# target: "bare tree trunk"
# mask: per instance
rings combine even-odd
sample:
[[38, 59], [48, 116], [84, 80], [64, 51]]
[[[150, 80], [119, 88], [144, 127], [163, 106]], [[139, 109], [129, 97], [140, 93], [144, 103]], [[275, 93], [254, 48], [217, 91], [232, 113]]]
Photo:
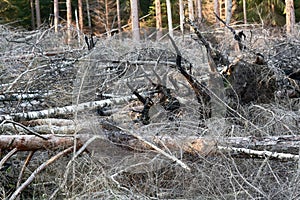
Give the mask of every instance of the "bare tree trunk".
[[109, 13], [108, 0], [105, 0], [105, 23], [106, 21], [105, 26], [108, 38], [109, 37], [111, 37], [111, 33], [109, 23]]
[[243, 8], [244, 20], [244, 24], [247, 24], [247, 15], [246, 4], [246, 0], [243, 0]]
[[196, 0], [197, 10], [197, 20], [200, 24], [202, 20], [202, 0]]
[[166, 0], [167, 11], [168, 23], [169, 34], [172, 38], [173, 36], [173, 28], [172, 17], [171, 4], [170, 0]]
[[34, 4], [33, 0], [30, 0], [31, 14], [31, 18], [32, 28], [33, 30], [37, 27], [35, 27], [35, 23], [34, 8]]
[[194, 21], [195, 17], [194, 19], [194, 11], [193, 0], [188, 0], [188, 11], [189, 19], [193, 21]]
[[41, 25], [41, 21], [40, 12], [40, 5], [39, 0], [35, 0], [36, 15], [37, 27], [38, 29]]
[[[220, 16], [220, 11], [219, 0], [214, 0], [214, 11], [219, 18]], [[216, 22], [216, 27], [219, 27], [220, 26], [220, 22], [216, 17], [216, 21], [215, 24]]]
[[289, 35], [293, 34], [294, 30], [295, 21], [295, 17], [294, 2], [293, 0], [285, 0], [286, 6], [286, 30], [288, 35]]
[[184, 31], [184, 17], [185, 19], [184, 13], [184, 9], [183, 0], [179, 0], [179, 8], [180, 22], [180, 29], [183, 35]]
[[161, 8], [161, 4], [160, 0], [155, 0], [155, 4], [156, 16], [156, 25], [157, 35], [156, 39], [159, 40], [162, 36], [162, 21]]
[[82, 0], [78, 0], [78, 8], [79, 22], [80, 31], [84, 30], [83, 29], [83, 9]]
[[72, 0], [68, 0], [66, 1], [67, 13], [67, 43], [69, 44], [71, 40], [71, 32], [72, 16], [71, 1]]
[[225, 16], [226, 20], [225, 21], [228, 26], [230, 23], [231, 18], [232, 6], [232, 0], [225, 0], [225, 14], [226, 18]]
[[78, 42], [78, 46], [80, 46], [80, 30], [78, 16], [77, 9], [75, 9], [75, 14], [76, 28]]
[[138, 41], [140, 41], [140, 33], [139, 22], [138, 5], [138, 0], [133, 0], [129, 1], [131, 2], [131, 13], [132, 27], [132, 31], [133, 37], [132, 35], [133, 40]]
[[90, 1], [86, 0], [86, 8], [87, 10], [88, 24], [91, 34], [93, 31], [92, 32], [91, 18], [90, 13], [89, 2]]
[[58, 0], [54, 0], [54, 26], [56, 34], [58, 31], [59, 15], [59, 6], [58, 2], [59, 4]]
[[119, 38], [122, 38], [121, 21], [120, 10], [120, 0], [118, 0], [116, 1], [117, 7], [117, 22], [118, 26]]

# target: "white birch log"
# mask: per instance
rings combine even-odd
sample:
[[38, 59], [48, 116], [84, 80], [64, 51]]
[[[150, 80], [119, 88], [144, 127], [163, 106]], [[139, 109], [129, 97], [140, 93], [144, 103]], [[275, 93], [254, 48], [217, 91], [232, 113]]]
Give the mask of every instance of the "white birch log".
[[125, 103], [131, 100], [135, 100], [137, 96], [133, 95], [129, 95], [131, 96], [127, 96], [116, 98], [90, 102], [78, 104], [79, 105], [73, 105], [62, 107], [52, 108], [45, 110], [35, 111], [23, 113], [14, 113], [10, 115], [0, 115], [0, 121], [7, 120], [12, 120], [16, 121], [25, 120], [29, 120], [43, 118], [49, 118], [57, 116], [66, 115], [72, 115], [78, 112], [83, 111], [90, 110], [103, 107], [108, 106]]
[[24, 100], [37, 99], [41, 99], [47, 97], [51, 95], [51, 93], [46, 93], [42, 94], [36, 93], [32, 93], [20, 94], [17, 93], [13, 94], [9, 94], [5, 95], [5, 94], [0, 95], [0, 101], [17, 101]]

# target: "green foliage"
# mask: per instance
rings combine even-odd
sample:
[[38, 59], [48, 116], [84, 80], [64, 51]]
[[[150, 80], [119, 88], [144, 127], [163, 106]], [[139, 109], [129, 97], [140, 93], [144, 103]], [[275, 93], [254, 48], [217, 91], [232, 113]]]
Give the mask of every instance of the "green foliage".
[[[179, 23], [179, 9], [178, 0], [171, 0], [171, 5], [172, 15], [173, 25], [174, 27], [178, 25]], [[155, 0], [152, 0], [152, 3], [149, 8], [149, 14], [154, 17], [148, 19], [147, 22], [147, 26], [151, 27], [155, 27], [156, 25], [156, 21], [155, 15], [156, 17], [155, 4]], [[162, 24], [164, 28], [166, 28], [168, 23], [167, 20], [167, 11], [166, 2], [165, 0], [161, 0], [161, 4], [162, 20]]]
[[6, 1], [0, 1], [0, 14], [1, 20], [6, 20], [7, 16], [1, 14], [7, 12], [10, 10], [13, 10], [17, 8], [15, 6], [10, 3], [12, 2]]
[[[285, 0], [247, 0], [247, 18], [248, 22], [264, 23], [266, 25], [272, 25], [276, 26], [285, 24]], [[0, 0], [0, 22], [3, 23], [14, 22], [14, 25], [18, 26], [22, 26], [27, 29], [31, 29], [31, 19], [30, 0]], [[150, 16], [144, 19], [143, 25], [151, 27], [155, 27], [155, 0], [139, 0], [140, 16], [146, 16], [149, 12]], [[53, 0], [40, 0], [41, 17], [42, 23], [48, 23], [49, 18], [53, 12]], [[127, 24], [130, 17], [130, 0], [121, 0], [120, 3], [122, 19], [122, 24]], [[179, 9], [178, 0], [171, 0], [172, 8], [172, 18], [174, 27], [179, 24]], [[237, 20], [243, 21], [243, 13], [242, 0], [237, 0], [238, 6], [234, 16], [236, 21]], [[165, 29], [167, 26], [167, 19], [166, 2], [165, 0], [161, 0], [161, 6], [163, 26]], [[294, 0], [295, 8], [296, 21], [300, 21], [300, 0]], [[77, 1], [73, 0], [72, 3], [73, 11], [77, 6]], [[65, 10], [65, 4], [64, 3], [60, 4], [60, 10]], [[60, 12], [60, 17], [65, 18], [66, 12]], [[93, 2], [98, 2], [98, 0], [90, 0], [90, 5]], [[205, 4], [205, 0], [203, 0], [202, 4]], [[92, 6], [90, 10], [93, 10]]]
[[[0, 19], [1, 19], [3, 23], [7, 23], [14, 22], [14, 24], [18, 26], [22, 26], [27, 29], [31, 29], [31, 16], [30, 1], [26, 0], [4, 0], [0, 1]], [[48, 20], [49, 16], [52, 11], [53, 3], [51, 0], [40, 0], [40, 5], [41, 19], [43, 23], [46, 20]]]
[[3, 21], [4, 22], [14, 22], [18, 21], [19, 22], [18, 24], [24, 25], [29, 23], [30, 25], [30, 14], [29, 17], [27, 13], [31, 14], [30, 13], [30, 8], [29, 1], [25, 0], [12, 0], [8, 1], [5, 1], [0, 3], [1, 9], [0, 13], [0, 17]]
[[141, 16], [147, 15], [149, 12], [149, 11], [151, 4], [151, 0], [140, 0], [140, 10]]
[[[266, 25], [284, 25], [285, 23], [284, 8], [285, 10], [285, 2], [282, 0], [254, 0], [250, 1], [246, 1], [247, 17], [248, 22], [253, 22], [262, 23], [262, 22]], [[240, 0], [238, 2], [237, 16], [236, 20], [243, 20], [243, 2], [244, 1]]]
[[[275, 25], [273, 26], [279, 25], [281, 26], [285, 24], [285, 1], [283, 0], [253, 0], [251, 1], [246, 1], [247, 3], [247, 18], [248, 22], [254, 22], [261, 23], [262, 20], [266, 25]], [[236, 13], [236, 20], [243, 20], [243, 2], [244, 1], [240, 0], [238, 2], [238, 7]], [[295, 11], [296, 21], [300, 21], [300, 0], [294, 0], [294, 5]]]
[[296, 21], [299, 22], [300, 20], [300, 0], [294, 0], [294, 4], [295, 12]]

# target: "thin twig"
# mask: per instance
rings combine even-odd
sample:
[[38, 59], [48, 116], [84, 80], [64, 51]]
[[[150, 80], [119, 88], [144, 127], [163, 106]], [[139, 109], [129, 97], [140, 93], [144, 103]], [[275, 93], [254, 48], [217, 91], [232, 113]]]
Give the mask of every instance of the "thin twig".
[[178, 164], [183, 168], [189, 171], [191, 170], [190, 167], [189, 167], [184, 163], [180, 160], [174, 156], [167, 153], [161, 149], [159, 148], [155, 145], [147, 141], [137, 134], [136, 134], [129, 130], [124, 129], [121, 127], [116, 127], [123, 131], [128, 133], [139, 140], [152, 148], [161, 154], [172, 160]]
[[17, 185], [16, 183], [16, 188], [17, 188], [19, 187], [22, 180], [23, 175], [25, 170], [29, 163], [35, 152], [36, 151], [30, 151], [23, 165], [19, 175]]
[[45, 140], [48, 140], [48, 138], [43, 136], [40, 134], [32, 130], [20, 123], [10, 120], [5, 120], [1, 123], [0, 127], [1, 126], [5, 123], [11, 123], [16, 125], [19, 126], [27, 131], [32, 134]]
[[73, 148], [73, 146], [68, 148], [63, 151], [59, 152], [59, 153], [52, 157], [37, 168], [23, 184], [15, 190], [15, 191], [11, 196], [9, 199], [9, 200], [13, 200], [16, 199], [19, 194], [32, 182], [39, 173], [51, 164], [57, 160], [61, 157], [67, 154], [72, 152]]
[[68, 179], [67, 177], [69, 172], [70, 167], [71, 165], [80, 154], [95, 140], [98, 139], [104, 139], [100, 136], [96, 135], [94, 136], [84, 143], [84, 145], [74, 154], [73, 155], [72, 159], [69, 161], [66, 167], [66, 170], [64, 174], [64, 179], [62, 180], [64, 180], [60, 185], [52, 194], [49, 198], [49, 200], [55, 198], [56, 195], [59, 190], [65, 186]]
[[15, 154], [18, 150], [19, 149], [15, 148], [13, 149], [8, 153], [4, 156], [0, 162], [0, 169], [1, 169], [3, 165], [11, 156]]

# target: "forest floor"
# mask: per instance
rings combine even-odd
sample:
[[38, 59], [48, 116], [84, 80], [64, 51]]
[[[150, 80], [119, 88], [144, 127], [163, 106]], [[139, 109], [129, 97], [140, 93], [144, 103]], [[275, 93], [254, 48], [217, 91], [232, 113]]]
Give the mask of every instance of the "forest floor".
[[[34, 176], [33, 182], [24, 189], [20, 195], [21, 199], [276, 199], [297, 199], [300, 194], [300, 181], [299, 160], [280, 160], [270, 156], [252, 157], [242, 154], [229, 153], [207, 154], [188, 152], [180, 144], [187, 138], [205, 138], [216, 141], [220, 141], [235, 137], [250, 138], [254, 143], [261, 138], [275, 136], [298, 136], [300, 131], [300, 36], [300, 28], [296, 27], [297, 32], [291, 37], [286, 37], [280, 29], [273, 29], [250, 26], [243, 29], [246, 39], [243, 43], [247, 49], [238, 52], [232, 33], [223, 28], [202, 33], [211, 46], [221, 53], [226, 62], [217, 56], [213, 57], [217, 71], [212, 74], [211, 63], [207, 50], [194, 33], [173, 37], [182, 57], [181, 65], [204, 89], [210, 96], [209, 115], [202, 114], [208, 106], [200, 103], [194, 88], [178, 68], [178, 54], [173, 44], [167, 37], [158, 42], [145, 38], [138, 43], [126, 38], [121, 39], [116, 35], [110, 38], [94, 38], [95, 46], [89, 51], [82, 35], [79, 39], [75, 33], [71, 44], [66, 44], [64, 32], [54, 33], [52, 29], [44, 29], [27, 32], [0, 25], [0, 109], [1, 125], [0, 130], [2, 135], [17, 135], [28, 134], [28, 131], [9, 121], [13, 121], [41, 134], [51, 134], [56, 136], [88, 134], [100, 137], [88, 146], [86, 151], [78, 155], [74, 152], [56, 161]], [[4, 199], [9, 198], [24, 181], [33, 174], [37, 168], [61, 151], [49, 149], [35, 152], [24, 169], [24, 174], [19, 176], [28, 154], [26, 151], [19, 151], [2, 164], [0, 174], [0, 198]], [[128, 142], [126, 147], [119, 144], [123, 141], [112, 140], [110, 134], [115, 131], [121, 131], [150, 143], [149, 138], [172, 137], [178, 144], [179, 149], [173, 150], [166, 143], [158, 142], [156, 146], [163, 149], [163, 153], [154, 149], [132, 149]], [[280, 152], [265, 145], [261, 150], [298, 155], [299, 149], [282, 148]], [[145, 101], [150, 101], [150, 109], [146, 110], [146, 103], [139, 99], [135, 93], [141, 95]], [[259, 54], [264, 56], [263, 65], [255, 63]], [[2, 161], [9, 151], [1, 150]], [[181, 105], [173, 110], [169, 106], [177, 105]]]

